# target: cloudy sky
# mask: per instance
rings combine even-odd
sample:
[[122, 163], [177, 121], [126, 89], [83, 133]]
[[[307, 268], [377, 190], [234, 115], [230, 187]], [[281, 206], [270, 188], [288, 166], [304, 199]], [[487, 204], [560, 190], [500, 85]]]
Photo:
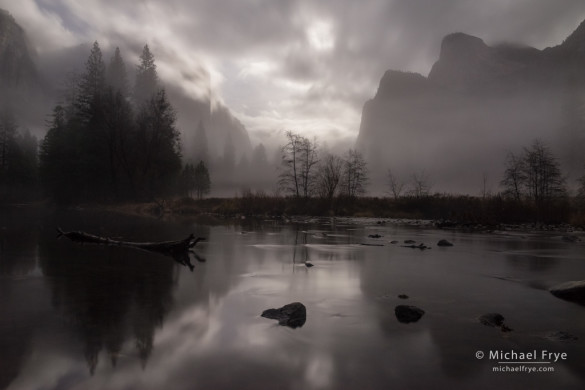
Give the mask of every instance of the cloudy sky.
[[[0, 7], [9, 11], [27, 31], [39, 53], [97, 40], [105, 51], [119, 45], [139, 48], [147, 42], [156, 56], [160, 75], [166, 83], [180, 85], [187, 94], [199, 96], [212, 90], [214, 98], [224, 102], [246, 126], [254, 139], [286, 130], [294, 130], [310, 136], [315, 135], [329, 143], [354, 141], [358, 131], [363, 103], [375, 94], [379, 80], [386, 69], [414, 71], [427, 75], [438, 55], [442, 36], [459, 30], [480, 37], [487, 43], [518, 42], [541, 48], [558, 44], [585, 19], [585, 1], [579, 0], [261, 0], [0, 0]], [[201, 83], [201, 74], [210, 74], [210, 83]], [[137, 51], [126, 55], [128, 64], [134, 61]]]

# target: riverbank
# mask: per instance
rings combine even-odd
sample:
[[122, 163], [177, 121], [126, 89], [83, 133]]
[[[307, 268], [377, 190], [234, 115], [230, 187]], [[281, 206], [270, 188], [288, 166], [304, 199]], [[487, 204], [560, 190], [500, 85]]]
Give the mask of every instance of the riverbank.
[[[585, 211], [576, 199], [566, 199], [540, 207], [495, 196], [485, 198], [465, 196], [437, 195], [419, 198], [405, 197], [397, 199], [373, 197], [321, 199], [315, 198], [301, 199], [270, 196], [260, 193], [231, 198], [212, 198], [197, 200], [187, 197], [171, 199], [158, 199], [152, 202], [112, 203], [97, 203], [63, 206], [52, 205], [48, 202], [36, 202], [31, 207], [57, 208], [62, 207], [70, 209], [104, 211], [153, 218], [184, 218], [211, 223], [223, 223], [227, 220], [235, 221], [247, 219], [289, 221], [303, 221], [314, 217], [347, 218], [369, 224], [384, 223], [418, 226], [425, 226], [448, 230], [477, 231], [541, 231], [564, 232], [582, 231], [585, 227]], [[10, 207], [24, 207], [27, 205], [19, 204]]]
[[[191, 219], [209, 224], [256, 220], [269, 220], [287, 223], [308, 223], [325, 218], [331, 218], [340, 223], [366, 225], [380, 225], [391, 224], [405, 226], [476, 232], [555, 232], [568, 235], [584, 231], [584, 225], [558, 219], [544, 222], [527, 218], [523, 220], [520, 212], [516, 209], [515, 214], [508, 211], [515, 206], [501, 201], [499, 214], [495, 212], [494, 201], [468, 197], [423, 199], [361, 198], [343, 202], [338, 200], [332, 207], [324, 207], [324, 201], [319, 199], [301, 200], [267, 196], [262, 198], [214, 198], [198, 200], [186, 198], [153, 202], [103, 205], [83, 205], [78, 208], [101, 209], [122, 214], [156, 218], [179, 218]], [[502, 213], [507, 214], [498, 221], [497, 215]]]

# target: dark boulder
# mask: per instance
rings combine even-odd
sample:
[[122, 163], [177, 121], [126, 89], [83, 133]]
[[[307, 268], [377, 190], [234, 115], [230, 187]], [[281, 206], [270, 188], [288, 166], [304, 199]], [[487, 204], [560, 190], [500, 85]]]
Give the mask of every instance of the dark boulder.
[[437, 244], [437, 246], [444, 247], [449, 247], [454, 245], [450, 242], [444, 239], [441, 239]]
[[367, 236], [370, 238], [381, 238], [382, 236], [378, 234], [371, 234]]
[[553, 295], [564, 300], [573, 301], [581, 303], [585, 303], [585, 280], [580, 281], [572, 281], [561, 284], [554, 287], [549, 290]]
[[301, 327], [305, 324], [306, 320], [306, 307], [302, 303], [298, 302], [294, 302], [277, 309], [269, 309], [264, 311], [260, 316], [271, 319], [278, 320], [279, 325], [287, 326], [293, 328]]
[[424, 315], [425, 311], [415, 306], [403, 305], [399, 305], [395, 307], [395, 314], [398, 321], [402, 323], [406, 323], [417, 322]]
[[408, 299], [409, 297], [409, 296], [405, 294], [402, 294], [398, 295], [398, 298], [403, 299]]

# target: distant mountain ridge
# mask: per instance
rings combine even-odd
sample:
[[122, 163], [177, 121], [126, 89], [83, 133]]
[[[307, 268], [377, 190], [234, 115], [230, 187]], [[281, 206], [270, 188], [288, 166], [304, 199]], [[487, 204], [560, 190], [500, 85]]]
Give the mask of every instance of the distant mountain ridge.
[[442, 41], [439, 59], [434, 64], [427, 77], [419, 74], [389, 70], [383, 75], [376, 96], [364, 105], [357, 147], [364, 152], [374, 172], [380, 179], [388, 168], [405, 176], [425, 170], [433, 178], [435, 190], [473, 193], [479, 187], [480, 177], [487, 172], [492, 178], [493, 189], [497, 190], [498, 172], [503, 170], [503, 160], [508, 151], [514, 151], [529, 144], [534, 138], [540, 138], [551, 145], [570, 175], [584, 170], [585, 124], [585, 95], [579, 91], [585, 91], [585, 21], [564, 42], [557, 46], [540, 50], [526, 46], [511, 44], [489, 46], [480, 38], [462, 33], [448, 34]]

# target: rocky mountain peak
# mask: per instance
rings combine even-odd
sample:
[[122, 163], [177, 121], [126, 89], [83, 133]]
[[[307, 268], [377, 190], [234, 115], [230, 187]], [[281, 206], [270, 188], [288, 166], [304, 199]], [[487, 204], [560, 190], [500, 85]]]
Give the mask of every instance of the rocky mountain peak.
[[428, 92], [428, 80], [423, 76], [417, 73], [388, 70], [385, 73], [381, 81], [376, 95], [376, 99], [386, 99], [395, 97], [399, 97], [401, 98], [417, 96], [425, 92]]
[[472, 59], [480, 59], [481, 57], [486, 56], [489, 51], [489, 47], [485, 44], [483, 40], [477, 37], [459, 32], [450, 34], [444, 37], [441, 44], [440, 60], [449, 61], [455, 61], [463, 59], [469, 60]]
[[573, 51], [581, 54], [585, 54], [585, 19], [570, 36], [565, 39], [561, 46], [562, 47], [567, 50]]

